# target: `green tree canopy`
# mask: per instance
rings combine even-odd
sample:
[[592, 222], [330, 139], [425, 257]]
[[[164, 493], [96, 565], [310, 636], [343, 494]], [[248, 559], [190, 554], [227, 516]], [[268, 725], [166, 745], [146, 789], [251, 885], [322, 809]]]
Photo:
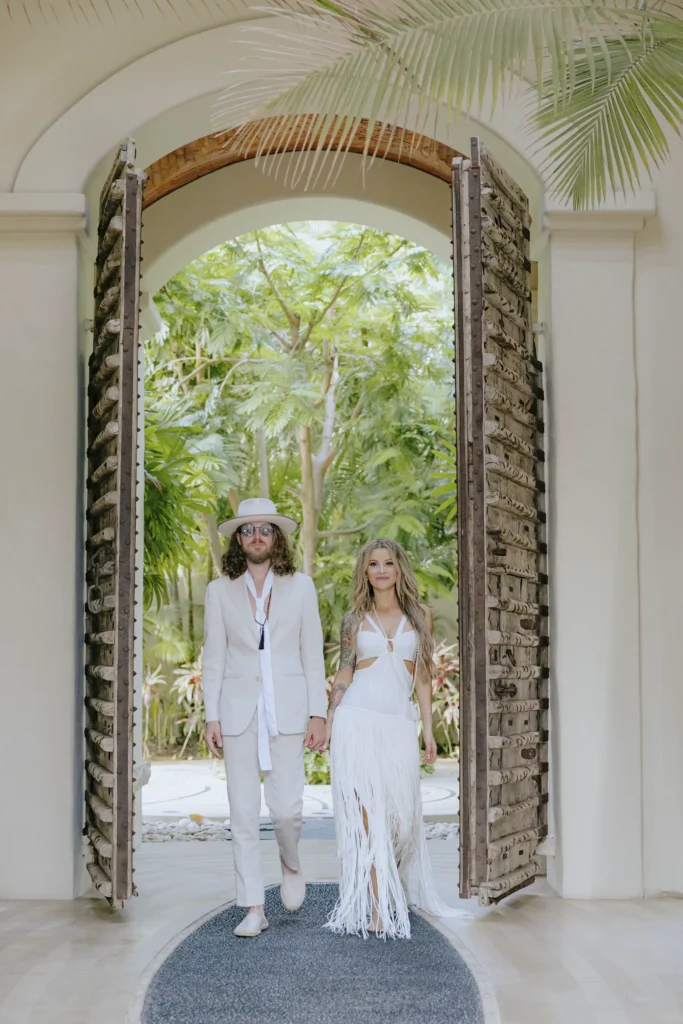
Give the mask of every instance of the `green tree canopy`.
[[447, 595], [454, 580], [453, 524], [438, 510], [444, 498], [432, 495], [440, 438], [451, 435], [453, 422], [452, 285], [450, 270], [433, 255], [407, 240], [354, 225], [310, 223], [275, 227], [221, 245], [174, 276], [155, 298], [165, 327], [146, 347], [146, 386], [149, 430], [163, 418], [174, 418], [185, 447], [163, 455], [176, 472], [174, 485], [185, 491], [175, 528], [185, 555], [167, 539], [173, 533], [171, 489], [166, 502], [150, 489], [159, 478], [157, 442], [148, 447], [147, 469], [152, 506], [146, 519], [148, 571], [167, 578], [173, 560], [186, 565], [187, 552], [210, 551], [216, 568], [221, 555], [216, 520], [233, 514], [241, 497], [266, 494], [303, 525], [295, 536], [303, 569], [316, 577], [327, 630], [335, 629], [348, 600], [348, 586], [357, 548], [369, 537], [382, 535], [397, 538], [411, 553], [425, 595]]

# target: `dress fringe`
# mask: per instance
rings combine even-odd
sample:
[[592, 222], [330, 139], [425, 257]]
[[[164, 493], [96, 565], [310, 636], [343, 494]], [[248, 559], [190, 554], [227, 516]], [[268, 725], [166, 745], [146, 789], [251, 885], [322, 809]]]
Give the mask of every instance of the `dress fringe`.
[[[415, 721], [402, 717], [342, 706], [335, 711], [330, 757], [334, 811], [340, 867], [339, 899], [325, 926], [336, 933], [369, 936], [368, 926], [375, 910], [382, 924], [376, 934], [383, 938], [410, 938], [409, 905], [414, 905], [436, 916], [451, 916], [458, 913], [444, 904], [437, 894], [432, 875], [423, 827], [420, 779], [420, 755]], [[377, 898], [373, 896], [371, 876], [373, 866], [376, 874]]]

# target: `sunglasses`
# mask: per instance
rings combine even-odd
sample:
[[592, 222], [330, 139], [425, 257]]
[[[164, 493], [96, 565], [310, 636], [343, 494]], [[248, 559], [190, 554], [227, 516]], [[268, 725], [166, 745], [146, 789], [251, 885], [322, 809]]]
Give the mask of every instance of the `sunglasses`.
[[262, 537], [270, 537], [274, 531], [273, 525], [268, 523], [256, 525], [250, 524], [245, 524], [239, 528], [239, 531], [243, 536], [251, 538], [257, 530]]

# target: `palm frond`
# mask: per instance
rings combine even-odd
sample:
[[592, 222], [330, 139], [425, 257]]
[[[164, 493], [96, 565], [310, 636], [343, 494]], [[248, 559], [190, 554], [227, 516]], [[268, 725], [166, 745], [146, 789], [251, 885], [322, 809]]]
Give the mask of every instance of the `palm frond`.
[[567, 101], [558, 105], [550, 93], [530, 118], [530, 127], [541, 132], [542, 143], [546, 149], [545, 167], [553, 193], [577, 207], [601, 203], [609, 192], [633, 190], [640, 183], [642, 171], [659, 164], [668, 156], [667, 126], [678, 132], [683, 116], [683, 23], [674, 18], [654, 22], [650, 37], [637, 37], [609, 43], [605, 49], [587, 51], [577, 56], [575, 80]]
[[389, 140], [401, 135], [409, 110], [417, 110], [418, 130], [408, 145], [415, 146], [445, 109], [454, 118], [463, 110], [482, 109], [487, 96], [494, 106], [517, 79], [534, 79], [542, 90], [544, 63], [549, 60], [551, 90], [557, 102], [570, 90], [575, 75], [576, 43], [591, 54], [607, 46], [608, 39], [634, 33], [644, 17], [624, 0], [389, 0], [379, 12], [369, 0], [340, 0], [334, 3], [334, 14], [322, 14], [320, 4], [282, 0], [284, 25], [274, 48], [271, 36], [266, 43], [258, 28], [250, 43], [268, 69], [251, 87], [242, 80], [224, 93], [216, 115], [219, 128], [242, 124], [229, 143], [240, 152], [256, 148], [259, 156], [274, 156], [297, 147], [303, 150], [287, 170], [292, 185], [303, 179], [307, 186], [333, 178], [362, 124], [367, 121], [364, 156], [374, 157]]

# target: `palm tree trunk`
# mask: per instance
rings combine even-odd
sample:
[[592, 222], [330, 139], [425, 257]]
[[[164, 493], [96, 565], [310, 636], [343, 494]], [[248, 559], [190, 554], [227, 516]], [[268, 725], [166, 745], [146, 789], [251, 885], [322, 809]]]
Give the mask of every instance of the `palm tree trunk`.
[[[202, 518], [206, 528], [211, 560], [218, 576], [220, 576], [222, 571], [222, 565], [223, 549], [220, 535], [218, 531], [216, 517], [209, 513], [202, 513]], [[209, 574], [209, 583], [212, 577]]]
[[309, 426], [301, 426], [299, 440], [301, 463], [301, 495], [302, 517], [303, 561], [303, 571], [311, 577], [315, 570], [318, 527], [318, 514], [316, 510], [313, 457], [311, 449], [311, 435]]

